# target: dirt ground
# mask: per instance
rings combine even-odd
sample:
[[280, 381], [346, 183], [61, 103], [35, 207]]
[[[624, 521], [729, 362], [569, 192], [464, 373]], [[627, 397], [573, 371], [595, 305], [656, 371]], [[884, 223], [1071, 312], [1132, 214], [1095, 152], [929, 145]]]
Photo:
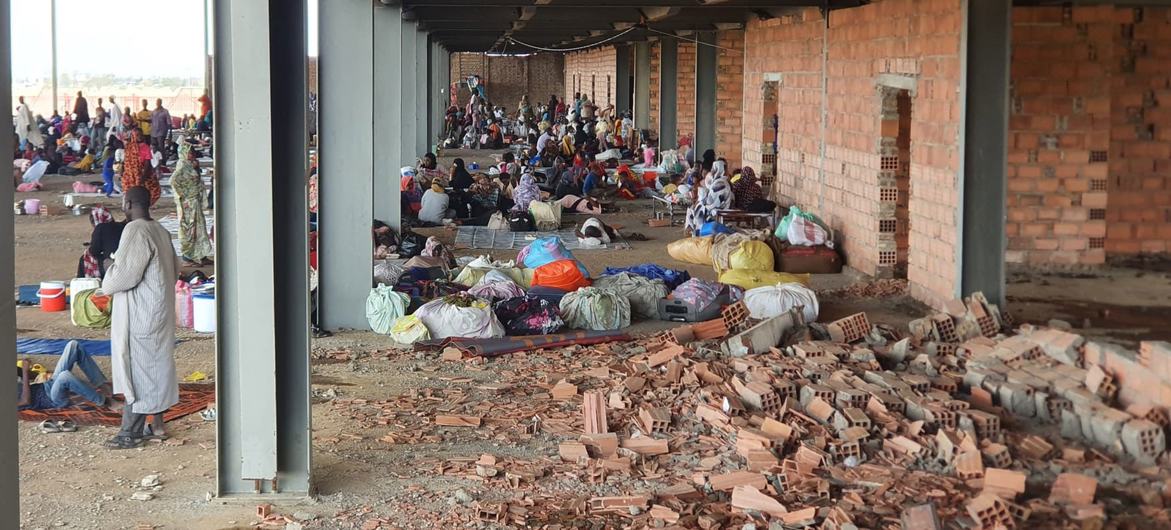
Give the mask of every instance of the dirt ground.
[[[439, 363], [435, 354], [401, 350], [386, 354], [394, 345], [383, 336], [350, 332], [314, 342], [313, 391], [314, 476], [318, 497], [299, 504], [279, 504], [275, 511], [305, 519], [306, 528], [357, 528], [370, 519], [383, 516], [402, 528], [431, 528], [428, 517], [468, 513], [464, 498], [493, 501], [507, 494], [465, 476], [437, 474], [436, 465], [449, 458], [476, 458], [483, 453], [528, 458], [557, 456], [557, 438], [547, 434], [532, 436], [487, 436], [483, 431], [447, 432], [442, 443], [387, 444], [379, 439], [396, 431], [390, 427], [361, 428], [330, 402], [339, 399], [383, 400], [428, 388], [459, 389], [470, 400], [492, 398], [479, 384], [498, 380], [500, 373], [530, 369], [543, 352], [530, 352], [524, 360], [505, 357], [481, 363]], [[215, 426], [194, 416], [170, 424], [170, 432], [183, 445], [154, 445], [126, 452], [108, 451], [100, 445], [116, 431], [107, 427], [83, 427], [74, 434], [42, 434], [30, 423], [20, 424], [22, 528], [132, 528], [142, 523], [156, 528], [201, 530], [247, 528], [256, 521], [253, 505], [224, 504], [213, 498], [215, 466]], [[1066, 319], [1083, 333], [1129, 342], [1149, 337], [1166, 337], [1171, 307], [1171, 275], [1166, 271], [1125, 268], [1108, 268], [1083, 274], [1014, 273], [1009, 286], [1009, 309], [1019, 321], [1045, 322], [1052, 318]], [[87, 218], [66, 214], [16, 217], [16, 284], [73, 278], [79, 254], [90, 233]], [[631, 250], [574, 252], [594, 274], [606, 267], [652, 262], [688, 270], [695, 277], [715, 279], [710, 267], [677, 263], [666, 255], [665, 244], [681, 235], [681, 228], [647, 228], [650, 205], [643, 201], [621, 204], [623, 211], [607, 220], [648, 236], [651, 241], [633, 242]], [[929, 309], [905, 296], [878, 298], [825, 298], [822, 302], [822, 321], [866, 310], [872, 320], [900, 327]], [[73, 328], [66, 313], [45, 314], [34, 308], [17, 309], [19, 336], [105, 338], [109, 334]], [[195, 371], [215, 374], [213, 337], [184, 331], [176, 355], [180, 377]], [[629, 484], [611, 481], [595, 487], [566, 476], [549, 495], [613, 494]], [[813, 277], [812, 286], [818, 290], [836, 290], [866, 280], [858, 273]], [[61, 205], [59, 194], [73, 179], [49, 176], [49, 191], [19, 195]], [[162, 486], [149, 501], [129, 500], [143, 476], [159, 474]], [[669, 326], [662, 323], [642, 323], [635, 330], [648, 333]], [[439, 228], [423, 231], [451, 241], [454, 232]], [[327, 352], [349, 351], [353, 359], [339, 362]], [[494, 259], [514, 259], [515, 252], [492, 251]], [[33, 360], [52, 367], [57, 358], [41, 355]], [[165, 198], [158, 216], [174, 208]], [[108, 374], [108, 357], [98, 361]], [[477, 251], [459, 251], [456, 255], [474, 255]]]

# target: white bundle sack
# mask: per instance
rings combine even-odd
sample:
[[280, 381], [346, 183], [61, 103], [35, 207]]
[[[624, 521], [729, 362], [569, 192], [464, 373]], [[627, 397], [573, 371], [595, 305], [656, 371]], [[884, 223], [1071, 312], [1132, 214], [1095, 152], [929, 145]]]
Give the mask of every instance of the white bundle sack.
[[394, 291], [390, 286], [380, 285], [371, 290], [366, 303], [366, 315], [373, 331], [380, 334], [389, 334], [395, 321], [404, 315], [406, 309], [410, 303], [410, 298], [406, 294]]
[[806, 322], [816, 322], [819, 314], [819, 304], [816, 294], [810, 289], [798, 283], [780, 283], [773, 286], [763, 286], [747, 290], [744, 295], [744, 300], [753, 318], [764, 319], [776, 317], [799, 305], [803, 307], [803, 312]]
[[[482, 281], [468, 290], [468, 294], [494, 302], [516, 297], [524, 296], [525, 292], [518, 284], [510, 279], [500, 281], [494, 281], [484, 282]], [[496, 271], [492, 271], [488, 274], [501, 274]]]
[[[487, 301], [464, 295], [450, 295], [427, 302], [414, 313], [427, 328], [432, 338], [439, 339], [451, 337], [478, 338], [499, 338], [505, 336], [505, 329], [496, 317]], [[463, 303], [459, 304], [448, 302], [463, 299]], [[461, 307], [469, 299], [473, 300], [465, 306]]]

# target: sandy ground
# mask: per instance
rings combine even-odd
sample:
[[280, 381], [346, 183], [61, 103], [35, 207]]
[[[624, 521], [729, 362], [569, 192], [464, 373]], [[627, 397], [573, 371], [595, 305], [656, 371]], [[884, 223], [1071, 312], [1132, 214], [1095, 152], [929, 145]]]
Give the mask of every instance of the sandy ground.
[[[526, 440], [486, 438], [476, 435], [448, 436], [442, 444], [389, 445], [379, 441], [391, 428], [361, 429], [328, 403], [335, 398], [378, 400], [423, 388], [461, 386], [477, 397], [470, 383], [456, 384], [451, 380], [493, 381], [498, 373], [518, 366], [508, 357], [478, 365], [448, 362], [439, 372], [420, 370], [420, 363], [435, 361], [434, 355], [407, 352], [371, 357], [367, 353], [393, 347], [386, 338], [367, 333], [345, 333], [314, 342], [314, 440], [314, 475], [319, 497], [298, 505], [279, 504], [276, 511], [313, 519], [305, 524], [311, 528], [355, 528], [373, 517], [388, 517], [401, 527], [429, 527], [416, 513], [442, 514], [469, 509], [453, 499], [451, 492], [460, 488], [476, 500], [501, 494], [465, 477], [436, 475], [434, 463], [450, 457], [477, 457], [482, 453], [527, 456], [556, 455], [556, 441], [542, 435]], [[140, 523], [166, 529], [213, 529], [246, 528], [255, 521], [253, 505], [224, 504], [213, 498], [215, 470], [215, 425], [190, 416], [169, 426], [175, 438], [184, 442], [177, 446], [154, 445], [125, 452], [108, 451], [100, 446], [116, 429], [84, 426], [78, 433], [43, 435], [31, 424], [20, 424], [22, 528], [133, 528]], [[1171, 314], [1171, 278], [1165, 270], [1111, 268], [1084, 274], [1015, 274], [1010, 282], [1010, 309], [1019, 321], [1044, 322], [1054, 317], [1068, 320], [1085, 333], [1126, 342], [1168, 334], [1165, 323]], [[18, 285], [71, 278], [89, 229], [87, 218], [67, 214], [16, 218], [16, 276]], [[644, 224], [651, 207], [641, 203], [622, 203], [624, 211], [610, 220], [652, 238], [623, 251], [577, 251], [590, 270], [599, 272], [606, 266], [654, 262], [688, 270], [696, 277], [715, 279], [710, 267], [686, 265], [670, 260], [663, 247], [681, 234], [681, 229], [651, 229]], [[823, 299], [823, 321], [866, 310], [872, 321], [901, 326], [928, 309], [904, 296], [878, 299]], [[19, 336], [104, 338], [108, 334], [73, 328], [66, 313], [46, 314], [32, 307], [17, 310]], [[180, 377], [197, 370], [214, 375], [214, 340], [209, 336], [183, 332], [176, 356]], [[141, 477], [158, 473], [162, 486], [151, 501], [130, 500]], [[860, 274], [848, 273], [813, 278], [815, 289], [836, 289], [864, 280]], [[58, 192], [67, 188], [72, 179], [49, 177], [50, 191], [27, 194], [59, 206]], [[356, 359], [338, 363], [324, 353], [348, 349]], [[648, 333], [670, 325], [646, 322], [635, 329]], [[369, 513], [339, 523], [334, 517], [368, 509]], [[454, 233], [440, 228], [425, 231], [450, 240]], [[38, 357], [33, 360], [52, 367], [56, 357]], [[564, 492], [580, 492], [581, 484], [567, 483]], [[494, 252], [496, 259], [513, 259], [516, 253]], [[164, 199], [159, 216], [173, 208]], [[108, 358], [98, 361], [108, 373]]]

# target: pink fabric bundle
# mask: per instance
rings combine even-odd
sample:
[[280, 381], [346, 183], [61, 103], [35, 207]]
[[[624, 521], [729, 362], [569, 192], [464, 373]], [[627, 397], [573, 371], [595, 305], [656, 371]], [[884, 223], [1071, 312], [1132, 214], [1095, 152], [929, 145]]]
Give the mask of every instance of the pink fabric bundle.
[[79, 181], [75, 181], [73, 184], [73, 189], [74, 193], [97, 193], [103, 189], [99, 186]]
[[29, 192], [40, 191], [42, 187], [38, 182], [29, 182], [27, 183], [22, 183], [17, 186], [17, 192]]

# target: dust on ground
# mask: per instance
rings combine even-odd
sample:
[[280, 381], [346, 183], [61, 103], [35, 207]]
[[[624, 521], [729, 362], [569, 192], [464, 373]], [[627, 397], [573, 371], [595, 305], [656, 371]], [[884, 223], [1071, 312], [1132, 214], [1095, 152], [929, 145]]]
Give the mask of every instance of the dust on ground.
[[[436, 361], [436, 353], [400, 352], [371, 356], [395, 348], [387, 338], [368, 333], [348, 332], [314, 342], [313, 378], [314, 478], [319, 497], [299, 504], [278, 504], [276, 512], [310, 518], [307, 528], [352, 528], [366, 518], [386, 517], [405, 528], [427, 523], [410, 515], [414, 509], [440, 514], [470, 508], [456, 498], [491, 499], [500, 494], [476, 480], [438, 474], [431, 463], [452, 457], [477, 457], [483, 453], [531, 457], [556, 455], [555, 441], [539, 435], [523, 442], [452, 434], [439, 444], [392, 445], [378, 440], [393, 428], [361, 429], [331, 404], [335, 398], [381, 400], [415, 389], [462, 386], [475, 398], [474, 383], [455, 383], [451, 380], [487, 381], [516, 366], [508, 356], [476, 366], [447, 362], [439, 373], [419, 370], [420, 363]], [[41, 434], [33, 423], [20, 423], [22, 528], [120, 529], [146, 523], [156, 528], [201, 530], [247, 528], [256, 521], [253, 505], [224, 504], [215, 498], [215, 426], [194, 415], [168, 425], [170, 432], [182, 445], [151, 445], [139, 450], [107, 451], [100, 444], [117, 430], [110, 427], [82, 427], [77, 433]], [[1009, 287], [1010, 309], [1019, 320], [1042, 322], [1064, 316], [1078, 326], [1074, 307], [1110, 304], [1110, 311], [1090, 319], [1088, 331], [1129, 339], [1163, 331], [1158, 327], [1116, 318], [1144, 308], [1162, 312], [1171, 308], [1171, 281], [1165, 273], [1107, 268], [1084, 278], [1055, 275], [1016, 275]], [[16, 216], [16, 284], [71, 279], [90, 229], [87, 218], [62, 212], [55, 216]], [[623, 211], [606, 219], [649, 237], [649, 242], [632, 241], [630, 251], [583, 250], [574, 252], [595, 274], [604, 268], [650, 262], [688, 270], [695, 278], [716, 279], [711, 267], [678, 263], [666, 256], [665, 244], [682, 236], [682, 228], [649, 228], [650, 206], [646, 201], [619, 202]], [[823, 321], [866, 311], [872, 321], [900, 326], [924, 314], [928, 308], [906, 296], [878, 298], [838, 297], [822, 300]], [[34, 308], [17, 309], [19, 336], [106, 338], [108, 333], [73, 328], [66, 313], [45, 314]], [[215, 377], [213, 337], [181, 330], [176, 355], [180, 378], [198, 370]], [[60, 193], [69, 188], [73, 178], [48, 176], [46, 191], [18, 194], [18, 199], [34, 197], [63, 209]], [[849, 270], [841, 275], [815, 275], [811, 285], [818, 290], [837, 290], [866, 278]], [[148, 501], [129, 500], [142, 477], [159, 474], [162, 488]], [[647, 334], [672, 325], [667, 323], [640, 323], [634, 331]], [[581, 481], [566, 481], [558, 487], [566, 495], [582, 492]], [[323, 354], [343, 350], [351, 351], [354, 360], [335, 362]], [[419, 231], [450, 241], [454, 233], [438, 227]], [[360, 513], [368, 507], [371, 512], [343, 523], [335, 515]], [[174, 210], [168, 198], [155, 210], [158, 217]], [[516, 252], [490, 251], [495, 259], [514, 259]], [[56, 356], [35, 356], [35, 361], [52, 367]], [[99, 358], [99, 365], [109, 374], [109, 358]], [[488, 251], [460, 250], [456, 255], [474, 255]]]

